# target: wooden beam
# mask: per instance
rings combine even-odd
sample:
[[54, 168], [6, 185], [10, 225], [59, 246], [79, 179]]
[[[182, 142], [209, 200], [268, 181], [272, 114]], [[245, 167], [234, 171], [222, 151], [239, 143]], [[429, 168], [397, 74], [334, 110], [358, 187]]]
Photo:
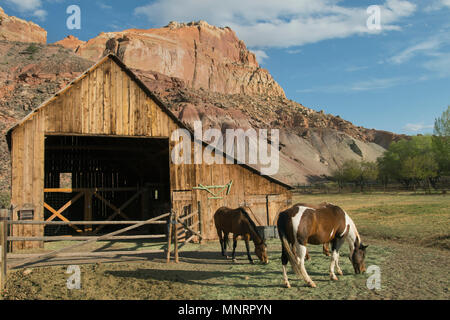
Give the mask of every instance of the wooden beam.
[[[30, 237], [12, 236], [7, 238], [8, 241], [72, 241], [89, 240], [96, 236], [52, 236], [34, 237]], [[139, 235], [119, 236], [109, 237], [103, 240], [128, 240], [145, 239], [164, 238], [167, 236], [164, 234], [159, 234], [155, 235]]]
[[5, 220], [0, 220], [0, 292], [1, 290], [2, 292], [5, 287], [7, 278], [7, 221]]
[[[121, 211], [124, 209], [136, 199], [145, 189], [141, 189], [128, 200], [119, 208], [116, 207], [110, 203], [105, 199], [96, 193], [92, 194], [98, 198], [116, 212], [108, 218], [107, 221], [108, 221], [112, 220], [115, 216], [119, 214], [128, 219], [127, 216]], [[95, 234], [104, 227], [102, 225], [92, 232]]]
[[167, 213], [141, 222], [136, 224], [116, 231], [100, 236], [95, 236], [90, 239], [80, 243], [63, 248], [47, 253], [45, 253], [36, 257], [32, 257], [24, 260], [10, 267], [11, 269], [26, 265], [27, 264], [52, 257], [58, 254], [58, 253], [66, 251], [75, 248], [83, 246], [90, 243], [106, 239], [111, 237], [125, 232], [139, 227], [148, 223], [154, 221], [161, 219], [169, 215], [171, 213]]
[[[71, 224], [80, 225], [91, 225], [89, 224], [96, 225], [119, 225], [134, 224], [142, 222], [144, 220], [131, 220], [109, 221], [48, 221], [26, 220], [15, 220], [7, 222], [10, 224], [27, 225], [67, 225]], [[147, 224], [165, 224], [165, 221], [154, 221]]]
[[46, 207], [49, 211], [53, 212], [53, 215], [47, 219], [47, 221], [51, 221], [57, 216], [62, 220], [66, 219], [68, 221], [65, 217], [62, 216], [62, 212], [63, 212], [80, 198], [84, 194], [81, 192], [74, 197], [65, 204], [58, 210], [57, 211], [55, 210], [51, 207], [48, 204], [44, 203], [44, 207]]

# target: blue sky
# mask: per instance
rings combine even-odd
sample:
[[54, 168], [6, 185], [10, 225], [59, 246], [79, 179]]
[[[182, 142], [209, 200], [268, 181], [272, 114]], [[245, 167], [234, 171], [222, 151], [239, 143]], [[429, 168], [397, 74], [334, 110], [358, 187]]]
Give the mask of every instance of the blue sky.
[[[203, 20], [219, 26], [230, 26], [256, 55], [262, 66], [269, 71], [285, 90], [287, 97], [311, 108], [340, 116], [356, 125], [407, 134], [432, 133], [434, 121], [450, 104], [450, 0], [375, 0], [369, 1], [307, 0], [233, 0], [223, 1], [201, 0], [108, 1], [104, 0], [0, 0], [0, 4], [8, 14], [36, 22], [48, 31], [48, 42], [52, 43], [72, 34], [83, 40], [88, 40], [101, 32], [116, 31], [131, 28], [152, 28], [164, 26], [170, 21], [184, 21]], [[67, 7], [74, 4], [81, 8], [81, 30], [70, 30], [66, 27]], [[376, 21], [370, 19], [375, 11], [367, 11], [368, 6], [378, 6], [380, 29], [372, 30], [367, 25]]]

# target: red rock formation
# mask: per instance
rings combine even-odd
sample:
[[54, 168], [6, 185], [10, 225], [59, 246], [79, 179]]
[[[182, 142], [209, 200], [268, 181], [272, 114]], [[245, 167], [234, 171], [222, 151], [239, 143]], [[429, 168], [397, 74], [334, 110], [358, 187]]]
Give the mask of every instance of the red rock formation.
[[16, 41], [23, 42], [29, 42], [46, 43], [47, 39], [47, 31], [36, 24], [30, 21], [26, 21], [16, 17], [12, 16], [8, 16], [0, 6], [0, 40]]
[[74, 36], [72, 35], [70, 35], [65, 38], [59, 41], [55, 42], [55, 44], [61, 45], [66, 48], [73, 50], [76, 53], [80, 46], [86, 43], [85, 41], [80, 40]]
[[203, 88], [210, 91], [231, 94], [242, 93], [252, 95], [285, 96], [283, 89], [275, 81], [267, 70], [260, 67], [257, 62], [254, 53], [250, 52], [242, 41], [238, 39], [234, 31], [227, 27], [223, 28], [212, 26], [203, 21], [193, 23], [183, 24], [172, 22], [164, 28], [143, 30], [131, 29], [120, 32], [101, 33], [96, 37], [79, 46], [76, 53], [82, 57], [92, 61], [96, 61], [107, 52], [112, 52], [119, 56], [127, 66], [146, 71], [154, 71], [183, 80], [188, 87], [195, 89]]

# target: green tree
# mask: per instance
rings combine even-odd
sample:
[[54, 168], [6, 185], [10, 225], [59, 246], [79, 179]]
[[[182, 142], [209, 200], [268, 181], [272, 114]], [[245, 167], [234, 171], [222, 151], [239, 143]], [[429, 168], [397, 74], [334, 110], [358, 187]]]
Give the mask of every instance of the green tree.
[[378, 169], [376, 163], [363, 161], [362, 162], [355, 160], [347, 160], [341, 166], [334, 170], [331, 174], [331, 178], [338, 183], [340, 190], [342, 190], [343, 185], [346, 183], [353, 183], [361, 188], [361, 192], [364, 188], [368, 181], [376, 180], [378, 175]]
[[439, 117], [435, 120], [434, 129], [434, 135], [432, 139], [432, 144], [435, 155], [436, 160], [438, 164], [438, 170], [440, 175], [450, 176], [450, 106], [448, 106], [446, 110], [442, 113], [441, 117]]
[[439, 174], [437, 162], [433, 150], [433, 137], [428, 135], [424, 136], [412, 136], [408, 141], [406, 139], [391, 143], [387, 151], [377, 160], [379, 172], [379, 177], [381, 176], [384, 180], [389, 179], [396, 180], [408, 187], [416, 188], [423, 181], [428, 187], [431, 183], [433, 185]]

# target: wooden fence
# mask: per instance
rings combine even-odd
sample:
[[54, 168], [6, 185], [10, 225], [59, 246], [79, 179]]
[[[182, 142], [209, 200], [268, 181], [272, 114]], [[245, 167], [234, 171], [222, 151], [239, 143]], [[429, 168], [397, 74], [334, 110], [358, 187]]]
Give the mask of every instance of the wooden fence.
[[[166, 247], [158, 250], [141, 250], [134, 252], [140, 254], [165, 252], [167, 263], [171, 261], [171, 248], [173, 244], [173, 252], [174, 260], [177, 264], [179, 260], [178, 250], [187, 243], [197, 237], [201, 240], [202, 236], [199, 229], [194, 230], [198, 222], [190, 225], [186, 222], [193, 217], [195, 213], [180, 217], [175, 210], [144, 221], [53, 221], [15, 220], [13, 221], [4, 215], [7, 210], [2, 210], [2, 214], [0, 214], [0, 291], [5, 287], [7, 276], [7, 270], [20, 267], [46, 259], [57, 256], [75, 256], [80, 257], [93, 255], [92, 250], [66, 253], [64, 252], [95, 242], [105, 240], [113, 241], [120, 240], [155, 239], [159, 238], [166, 239], [167, 243]], [[130, 226], [103, 235], [85, 236], [48, 236], [26, 237], [9, 236], [9, 230], [11, 225], [31, 225], [128, 225]], [[13, 255], [7, 254], [8, 248], [8, 241], [58, 241], [61, 240], [67, 240], [84, 241], [60, 249], [45, 253], [39, 254], [15, 254], [14, 256], [19, 258], [24, 257], [20, 262], [12, 265], [7, 265], [7, 257]], [[148, 224], [167, 224], [168, 234], [130, 235], [118, 235], [131, 230]], [[116, 251], [100, 252], [96, 251], [94, 256], [105, 256], [115, 254], [123, 254], [123, 251]]]

